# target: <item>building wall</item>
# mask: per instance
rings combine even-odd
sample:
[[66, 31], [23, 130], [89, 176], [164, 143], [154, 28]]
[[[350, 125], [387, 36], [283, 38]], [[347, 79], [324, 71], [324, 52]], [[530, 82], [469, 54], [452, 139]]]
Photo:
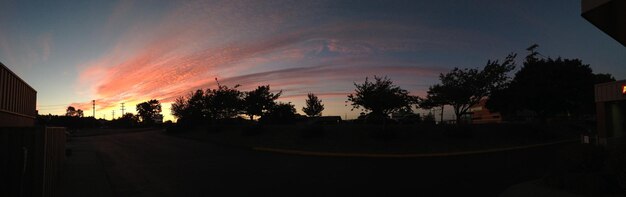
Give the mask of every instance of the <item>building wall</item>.
[[617, 81], [613, 82], [598, 84], [595, 85], [595, 101], [598, 102], [617, 101], [621, 101], [626, 100], [626, 94], [623, 93], [623, 87], [626, 86], [626, 80], [620, 80], [622, 81]]
[[599, 84], [595, 84], [595, 91], [597, 130], [601, 143], [606, 143], [608, 138], [621, 137], [626, 136], [626, 94], [623, 89], [626, 85], [626, 80], [619, 81]]
[[0, 63], [0, 127], [20, 127], [33, 126], [36, 113], [36, 91], [14, 73], [7, 68], [7, 67]]

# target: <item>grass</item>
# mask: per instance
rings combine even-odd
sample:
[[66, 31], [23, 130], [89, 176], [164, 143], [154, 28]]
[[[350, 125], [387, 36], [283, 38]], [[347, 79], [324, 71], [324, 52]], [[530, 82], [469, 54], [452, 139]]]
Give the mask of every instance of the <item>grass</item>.
[[200, 140], [247, 147], [262, 147], [324, 152], [361, 153], [431, 153], [479, 150], [510, 147], [544, 143], [568, 139], [576, 139], [579, 134], [561, 126], [542, 127], [530, 125], [514, 124], [486, 125], [473, 125], [461, 127], [450, 125], [445, 126], [429, 125], [389, 125], [385, 128], [381, 125], [351, 124], [327, 125], [313, 125], [299, 124], [297, 125], [222, 125], [218, 131], [207, 129], [189, 129], [181, 130], [173, 135]]

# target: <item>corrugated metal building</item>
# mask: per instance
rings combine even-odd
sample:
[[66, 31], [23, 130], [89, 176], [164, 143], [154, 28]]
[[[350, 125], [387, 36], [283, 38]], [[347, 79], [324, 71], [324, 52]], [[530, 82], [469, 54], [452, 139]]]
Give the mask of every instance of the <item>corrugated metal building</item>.
[[37, 92], [30, 86], [4, 65], [5, 64], [0, 63], [0, 127], [30, 127], [34, 125], [36, 114], [36, 96]]
[[598, 130], [598, 134], [602, 143], [606, 143], [607, 138], [626, 136], [626, 80], [599, 84], [595, 84], [595, 96]]
[[[599, 84], [595, 85], [595, 95], [597, 119], [597, 128], [601, 143], [606, 144], [608, 138], [626, 136], [626, 79], [621, 81]], [[626, 0], [582, 0], [581, 5], [582, 17], [610, 36], [623, 45], [626, 46], [626, 13]]]

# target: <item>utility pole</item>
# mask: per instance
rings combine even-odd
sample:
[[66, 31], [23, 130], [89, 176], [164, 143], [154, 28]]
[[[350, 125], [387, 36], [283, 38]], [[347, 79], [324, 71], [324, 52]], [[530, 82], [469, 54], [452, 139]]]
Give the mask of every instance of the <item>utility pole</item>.
[[112, 110], [112, 120], [115, 119], [115, 112], [116, 111]]
[[126, 103], [121, 103], [121, 106], [122, 116], [125, 115], [124, 110], [125, 110], [124, 106], [125, 108], [124, 104]]
[[105, 121], [106, 119], [106, 114], [103, 114]]
[[92, 100], [93, 112], [93, 117], [96, 118], [95, 113], [96, 113], [95, 108], [95, 100]]

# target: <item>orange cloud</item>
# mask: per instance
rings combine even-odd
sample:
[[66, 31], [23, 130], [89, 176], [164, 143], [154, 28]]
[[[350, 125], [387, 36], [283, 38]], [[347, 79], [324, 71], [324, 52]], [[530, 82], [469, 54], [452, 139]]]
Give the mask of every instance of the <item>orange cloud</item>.
[[[260, 28], [266, 31], [233, 33], [242, 29], [245, 25], [232, 27], [228, 22], [241, 20], [227, 17], [221, 20], [218, 16], [202, 11], [205, 7], [201, 4], [196, 7], [185, 4], [179, 9], [175, 10], [157, 23], [145, 25], [140, 24], [131, 29], [115, 43], [109, 52], [100, 57], [79, 66], [80, 72], [77, 83], [78, 89], [90, 89], [85, 93], [88, 97], [97, 98], [98, 109], [107, 110], [118, 108], [120, 103], [136, 103], [151, 99], [157, 99], [165, 103], [171, 102], [176, 98], [196, 89], [204, 89], [215, 86], [214, 78], [219, 78], [220, 83], [229, 85], [242, 84], [241, 90], [252, 89], [259, 85], [270, 84], [273, 90], [284, 90], [284, 99], [300, 97], [310, 91], [325, 97], [345, 97], [353, 88], [352, 82], [363, 80], [365, 76], [380, 75], [433, 78], [443, 71], [439, 68], [390, 58], [379, 55], [396, 50], [412, 50], [414, 42], [405, 39], [416, 29], [400, 25], [376, 22], [352, 23], [335, 23], [319, 26], [294, 29], [283, 29], [279, 31], [269, 28]], [[269, 14], [273, 20], [267, 22], [269, 27], [279, 28], [290, 20], [289, 16]], [[109, 19], [108, 24], [114, 25], [127, 10], [123, 3]], [[71, 104], [82, 109], [92, 109], [90, 100]], [[354, 34], [362, 31], [380, 32], [377, 36]], [[217, 19], [203, 22], [208, 15]], [[194, 9], [188, 12], [184, 9]]]

